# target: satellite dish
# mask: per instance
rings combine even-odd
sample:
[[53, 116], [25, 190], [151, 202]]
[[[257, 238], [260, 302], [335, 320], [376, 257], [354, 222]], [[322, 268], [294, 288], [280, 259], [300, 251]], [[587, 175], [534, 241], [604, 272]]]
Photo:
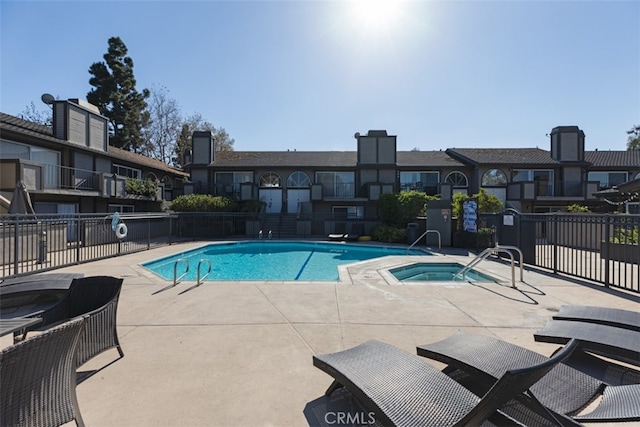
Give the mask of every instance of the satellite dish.
[[52, 95], [48, 93], [44, 93], [41, 97], [42, 102], [48, 105], [52, 105], [55, 100], [55, 99]]
[[357, 131], [354, 135], [354, 138], [357, 139], [360, 137], [360, 133], [358, 132]]

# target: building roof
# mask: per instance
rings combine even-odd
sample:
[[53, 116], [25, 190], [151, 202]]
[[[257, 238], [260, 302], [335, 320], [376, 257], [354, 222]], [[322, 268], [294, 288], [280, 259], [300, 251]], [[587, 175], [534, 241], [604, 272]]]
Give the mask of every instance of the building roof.
[[450, 156], [446, 151], [439, 150], [437, 151], [401, 151], [397, 152], [397, 165], [400, 167], [418, 167], [422, 168], [429, 167], [448, 167], [461, 168], [466, 166], [465, 164]]
[[585, 151], [585, 160], [595, 167], [618, 167], [616, 168], [634, 166], [640, 168], [640, 150], [618, 151], [599, 151]]
[[209, 165], [218, 168], [222, 168], [226, 167], [233, 168], [284, 168], [321, 167], [355, 167], [357, 160], [357, 153], [354, 151], [343, 152], [337, 151], [240, 151], [219, 151], [214, 154], [214, 161]]
[[[357, 151], [260, 151], [221, 151], [214, 154], [214, 161], [209, 165], [218, 168], [313, 168], [354, 168], [357, 164]], [[402, 167], [415, 167], [419, 168], [432, 167], [464, 167], [464, 164], [452, 158], [444, 151], [398, 151], [397, 156], [397, 166]]]
[[507, 149], [499, 148], [452, 148], [445, 151], [456, 158], [476, 165], [481, 164], [512, 165], [558, 165], [562, 163], [552, 158], [549, 151], [544, 150], [537, 148], [511, 148]]
[[48, 126], [36, 123], [3, 113], [0, 113], [0, 132], [11, 132], [66, 146], [99, 154], [105, 155], [112, 158], [163, 171], [188, 178], [189, 174], [183, 171], [158, 160], [139, 154], [134, 153], [111, 146], [108, 147], [108, 152], [89, 147], [86, 147], [53, 137], [53, 129]]

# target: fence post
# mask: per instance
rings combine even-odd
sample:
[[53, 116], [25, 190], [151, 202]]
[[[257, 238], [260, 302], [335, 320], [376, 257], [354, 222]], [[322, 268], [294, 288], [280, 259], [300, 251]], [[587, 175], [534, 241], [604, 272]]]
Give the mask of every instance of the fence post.
[[13, 275], [18, 274], [19, 252], [19, 233], [19, 215], [15, 215], [14, 239], [14, 268]]
[[558, 221], [558, 215], [553, 213], [552, 219], [554, 240], [553, 245], [553, 272], [556, 273], [558, 272], [558, 241], [559, 237], [558, 232], [559, 232]]
[[169, 216], [169, 233], [168, 244], [171, 245], [172, 243], [172, 235], [173, 221], [173, 217], [170, 213]]
[[76, 219], [76, 234], [75, 232], [76, 238], [76, 262], [77, 264], [81, 263], [81, 231], [84, 225], [85, 224], [80, 224], [82, 219], [80, 215], [77, 214], [75, 215]]
[[150, 243], [151, 237], [150, 239], [151, 229], [151, 223], [150, 219], [147, 219], [147, 226], [148, 224], [147, 231], [147, 250], [151, 249], [150, 248]]
[[612, 218], [610, 214], [607, 213], [605, 216], [604, 244], [604, 249], [602, 255], [605, 263], [604, 268], [604, 274], [605, 276], [604, 280], [604, 284], [607, 289], [610, 285], [610, 243], [611, 239], [610, 232], [610, 222]]

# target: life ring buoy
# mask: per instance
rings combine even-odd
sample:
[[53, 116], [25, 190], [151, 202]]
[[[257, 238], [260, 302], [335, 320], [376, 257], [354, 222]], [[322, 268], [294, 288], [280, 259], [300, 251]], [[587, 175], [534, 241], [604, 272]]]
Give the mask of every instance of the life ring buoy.
[[125, 223], [120, 223], [117, 227], [115, 231], [116, 236], [120, 239], [122, 239], [126, 237], [128, 232], [128, 229]]

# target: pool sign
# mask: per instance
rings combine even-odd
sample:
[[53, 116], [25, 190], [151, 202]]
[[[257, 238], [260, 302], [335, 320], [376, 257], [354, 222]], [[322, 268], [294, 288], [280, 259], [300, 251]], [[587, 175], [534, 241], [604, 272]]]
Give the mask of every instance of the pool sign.
[[468, 200], [463, 203], [463, 230], [469, 232], [477, 232], [477, 226], [476, 222], [477, 218], [477, 200]]

